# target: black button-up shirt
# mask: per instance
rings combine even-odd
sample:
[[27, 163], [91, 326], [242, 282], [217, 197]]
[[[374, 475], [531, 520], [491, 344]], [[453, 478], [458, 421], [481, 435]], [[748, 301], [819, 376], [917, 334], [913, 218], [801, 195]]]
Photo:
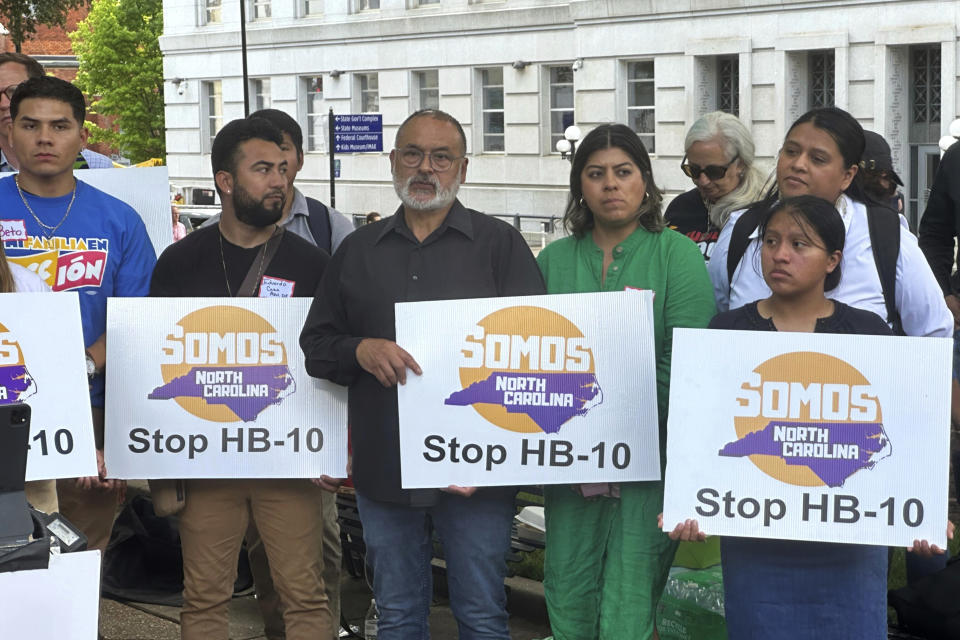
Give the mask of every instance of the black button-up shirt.
[[353, 478], [356, 488], [370, 499], [427, 507], [436, 500], [436, 490], [401, 490], [397, 389], [384, 387], [357, 363], [356, 349], [362, 338], [396, 339], [394, 304], [400, 302], [544, 294], [545, 288], [541, 273], [529, 248], [518, 231], [505, 222], [464, 207], [456, 200], [444, 222], [421, 243], [406, 225], [402, 207], [391, 218], [359, 228], [344, 240], [326, 269], [300, 338], [309, 374], [349, 387], [349, 411], [353, 451]]

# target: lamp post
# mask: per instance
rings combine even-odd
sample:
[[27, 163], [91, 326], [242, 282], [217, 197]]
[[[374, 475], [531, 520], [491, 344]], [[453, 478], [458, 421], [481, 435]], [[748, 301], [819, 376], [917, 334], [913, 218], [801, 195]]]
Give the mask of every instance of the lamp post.
[[954, 144], [960, 139], [960, 118], [956, 119], [949, 125], [948, 134], [940, 138], [938, 142], [938, 145], [941, 151], [941, 156]]
[[561, 158], [569, 160], [572, 165], [576, 151], [576, 145], [581, 136], [581, 132], [578, 126], [572, 125], [565, 129], [563, 139], [558, 140], [555, 146], [556, 150], [561, 154]]

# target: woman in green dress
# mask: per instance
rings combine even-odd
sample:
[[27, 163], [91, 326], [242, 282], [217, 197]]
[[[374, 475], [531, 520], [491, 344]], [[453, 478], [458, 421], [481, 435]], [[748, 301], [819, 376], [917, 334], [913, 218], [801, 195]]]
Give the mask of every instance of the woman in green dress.
[[[607, 124], [590, 131], [577, 149], [570, 175], [570, 201], [563, 221], [571, 235], [549, 245], [537, 258], [550, 293], [617, 291], [627, 288], [648, 289], [654, 292], [655, 357], [661, 460], [665, 464], [666, 427], [672, 336], [675, 327], [705, 327], [716, 311], [712, 289], [700, 251], [690, 239], [665, 227], [661, 206], [662, 194], [654, 183], [648, 154], [636, 134], [625, 125]], [[556, 640], [656, 639], [655, 612], [676, 547], [656, 525], [663, 501], [663, 482], [659, 481], [601, 485], [558, 485], [545, 487], [547, 538], [544, 582], [552, 629]]]

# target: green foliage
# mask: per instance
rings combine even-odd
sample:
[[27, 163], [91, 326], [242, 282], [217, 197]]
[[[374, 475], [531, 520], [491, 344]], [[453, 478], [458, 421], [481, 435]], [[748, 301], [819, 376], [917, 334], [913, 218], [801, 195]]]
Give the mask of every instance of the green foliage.
[[7, 27], [17, 52], [20, 52], [23, 41], [35, 34], [37, 25], [58, 26], [63, 28], [66, 24], [66, 17], [69, 10], [88, 4], [86, 0], [0, 0], [0, 22]]
[[90, 112], [114, 118], [115, 130], [102, 128], [88, 122], [93, 142], [106, 141], [135, 162], [165, 155], [163, 78], [161, 54], [158, 41], [162, 28], [162, 0], [93, 0], [91, 12], [70, 36], [80, 66], [74, 83], [91, 97]]

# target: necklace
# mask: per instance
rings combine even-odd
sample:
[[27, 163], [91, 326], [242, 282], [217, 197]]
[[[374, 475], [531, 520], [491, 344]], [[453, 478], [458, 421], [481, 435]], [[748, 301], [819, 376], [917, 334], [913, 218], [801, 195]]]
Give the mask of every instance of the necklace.
[[[228, 297], [234, 297], [229, 281], [223, 246], [223, 236], [218, 227], [218, 237], [220, 254]], [[259, 252], [260, 261], [255, 282], [258, 282], [263, 274], [264, 262], [268, 246], [276, 235], [280, 227], [275, 227], [274, 231], [261, 248]]]
[[15, 182], [19, 195], [25, 207], [39, 226], [43, 229], [42, 233], [48, 240], [66, 220], [70, 212], [75, 201], [77, 189], [77, 181], [75, 181], [71, 199], [63, 216], [57, 224], [52, 226], [43, 222], [31, 208], [19, 184], [19, 175], [15, 175]]

